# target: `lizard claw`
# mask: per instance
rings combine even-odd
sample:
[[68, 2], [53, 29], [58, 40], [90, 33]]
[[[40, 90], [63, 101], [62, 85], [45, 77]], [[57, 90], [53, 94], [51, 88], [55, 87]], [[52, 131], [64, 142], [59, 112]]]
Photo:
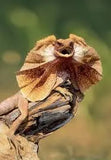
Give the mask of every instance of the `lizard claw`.
[[11, 135], [10, 137], [8, 134], [7, 138], [10, 146], [10, 149], [14, 148], [15, 149], [16, 157], [17, 160], [22, 160], [22, 157], [20, 153], [20, 150], [23, 150], [23, 148], [20, 144], [20, 141], [17, 140], [15, 136], [16, 135]]
[[59, 87], [58, 86], [55, 90], [64, 96], [65, 99], [71, 102], [73, 99], [73, 97], [72, 93], [71, 93], [65, 88]]

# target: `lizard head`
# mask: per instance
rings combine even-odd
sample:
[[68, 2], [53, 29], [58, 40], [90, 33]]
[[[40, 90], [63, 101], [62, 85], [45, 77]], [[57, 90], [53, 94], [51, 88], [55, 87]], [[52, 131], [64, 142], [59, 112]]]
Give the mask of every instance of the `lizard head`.
[[74, 54], [74, 43], [71, 39], [67, 39], [63, 40], [64, 39], [60, 39], [56, 41], [55, 44], [55, 54], [57, 57], [61, 57], [68, 58], [73, 56]]
[[52, 49], [53, 53], [52, 53], [54, 57], [68, 59], [68, 58], [72, 58], [74, 61], [82, 64], [91, 63], [97, 61], [95, 60], [99, 60], [99, 57], [96, 51], [92, 47], [88, 46], [83, 38], [76, 36], [72, 34], [71, 34], [68, 39], [59, 39], [55, 40], [52, 46], [53, 50]]

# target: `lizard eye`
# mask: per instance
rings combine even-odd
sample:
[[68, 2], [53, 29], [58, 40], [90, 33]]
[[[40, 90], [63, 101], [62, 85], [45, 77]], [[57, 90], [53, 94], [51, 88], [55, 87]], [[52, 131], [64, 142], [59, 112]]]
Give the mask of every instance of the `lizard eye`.
[[56, 47], [63, 47], [64, 45], [60, 42], [57, 41], [56, 43]]
[[72, 42], [70, 42], [69, 45], [69, 47], [73, 48], [74, 43]]

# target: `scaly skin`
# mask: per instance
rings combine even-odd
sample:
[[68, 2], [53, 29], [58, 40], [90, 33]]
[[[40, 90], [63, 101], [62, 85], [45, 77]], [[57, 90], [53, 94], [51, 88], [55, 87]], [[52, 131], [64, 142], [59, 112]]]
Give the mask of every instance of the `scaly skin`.
[[21, 114], [15, 121], [11, 126], [10, 128], [10, 132], [8, 134], [9, 137], [13, 136], [13, 135], [19, 126], [26, 117], [27, 117], [28, 113], [28, 103], [27, 99], [24, 98], [20, 92], [17, 93], [9, 98], [8, 98], [2, 102], [0, 104], [0, 115], [6, 114], [7, 113], [18, 107], [21, 113]]
[[[80, 96], [79, 94], [80, 100], [83, 95], [81, 91], [81, 89], [86, 89], [93, 84], [101, 79], [102, 72], [101, 68], [101, 64], [99, 60], [98, 56], [94, 50], [90, 48], [88, 56], [84, 55], [88, 52], [86, 50], [85, 53], [82, 50], [82, 55], [76, 51], [75, 53], [74, 47], [74, 43], [76, 43], [76, 48], [77, 46], [78, 45], [83, 46], [87, 48], [88, 47], [83, 38], [79, 37], [75, 35], [71, 34], [68, 39], [64, 40], [62, 39], [56, 40], [55, 36], [50, 36], [45, 39], [39, 41], [37, 45], [34, 48], [28, 55], [26, 58], [25, 65], [23, 66], [21, 71], [17, 74], [19, 85], [22, 91], [17, 93], [13, 96], [7, 99], [0, 103], [0, 115], [3, 115], [9, 112], [18, 107], [21, 113], [21, 115], [13, 122], [7, 135], [9, 137], [9, 141], [13, 143], [16, 149], [17, 149], [17, 144], [16, 146], [14, 135], [20, 124], [25, 120], [28, 115], [28, 108], [29, 102], [28, 100], [35, 102], [39, 100], [40, 101], [48, 97], [52, 90], [54, 90], [58, 91], [65, 97], [67, 94], [67, 90], [60, 87], [58, 86], [66, 80], [66, 77], [69, 78], [67, 75], [62, 75], [62, 72], [59, 76], [58, 74], [59, 80], [57, 81], [56, 77], [53, 77], [57, 70], [52, 68], [54, 68], [54, 67], [56, 63], [60, 62], [62, 62], [60, 68], [63, 66], [63, 73], [66, 69], [67, 71], [66, 64], [69, 66], [71, 76], [69, 77], [73, 79], [73, 81], [72, 79], [74, 89], [80, 91]], [[54, 52], [55, 56], [50, 54], [51, 50], [46, 51], [48, 52], [47, 54], [45, 50], [45, 55], [41, 53], [41, 55], [37, 53], [38, 49], [47, 45], [51, 44], [55, 45]], [[81, 70], [85, 70], [85, 64], [86, 62], [88, 66], [91, 62], [91, 66], [85, 71], [83, 75]], [[47, 69], [46, 68], [39, 67], [40, 64], [44, 64], [45, 66], [44, 61], [46, 64], [50, 64]], [[89, 68], [90, 70], [93, 63], [94, 64], [92, 69], [89, 76], [88, 70]], [[55, 63], [51, 66], [50, 62], [52, 62], [55, 61]], [[37, 68], [38, 65], [38, 73], [33, 67]], [[32, 93], [32, 96], [26, 96], [30, 93]], [[52, 86], [49, 84], [53, 84], [54, 82], [55, 87], [55, 89], [53, 85]], [[64, 62], [64, 58], [68, 60]], [[43, 69], [46, 69], [44, 73]], [[74, 62], [76, 64], [73, 66]], [[48, 74], [50, 72], [53, 74]], [[92, 80], [92, 76], [93, 78], [94, 76], [93, 81]], [[86, 77], [84, 77], [84, 74], [85, 74]], [[74, 57], [75, 55], [75, 59], [73, 59]], [[77, 69], [79, 68], [79, 72]], [[76, 71], [74, 74], [74, 70]], [[48, 82], [48, 78], [50, 78], [49, 80]], [[45, 81], [47, 82], [45, 85]], [[35, 91], [34, 93], [33, 95], [33, 91]], [[37, 100], [37, 96], [39, 97]], [[28, 85], [28, 88], [24, 88], [27, 87]], [[19, 152], [16, 153], [19, 154]], [[83, 68], [82, 66], [83, 63]], [[69, 69], [68, 72], [69, 74]], [[38, 80], [37, 82], [35, 81]], [[78, 68], [77, 67], [78, 64]], [[87, 81], [86, 80], [87, 77]]]

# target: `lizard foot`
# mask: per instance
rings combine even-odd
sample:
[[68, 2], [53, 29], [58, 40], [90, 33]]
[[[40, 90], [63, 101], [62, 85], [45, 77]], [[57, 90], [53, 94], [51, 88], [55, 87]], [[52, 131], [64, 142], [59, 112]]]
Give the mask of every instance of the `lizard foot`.
[[22, 160], [22, 157], [20, 153], [20, 150], [23, 150], [23, 148], [20, 143], [21, 142], [17, 140], [15, 135], [11, 135], [11, 136], [8, 135], [7, 137], [10, 147], [11, 150], [14, 146], [16, 157], [17, 160]]
[[73, 96], [72, 93], [69, 92], [66, 88], [58, 87], [54, 90], [56, 90], [58, 92], [62, 95], [63, 95], [66, 100], [69, 99], [67, 100], [71, 102], [73, 100]]

